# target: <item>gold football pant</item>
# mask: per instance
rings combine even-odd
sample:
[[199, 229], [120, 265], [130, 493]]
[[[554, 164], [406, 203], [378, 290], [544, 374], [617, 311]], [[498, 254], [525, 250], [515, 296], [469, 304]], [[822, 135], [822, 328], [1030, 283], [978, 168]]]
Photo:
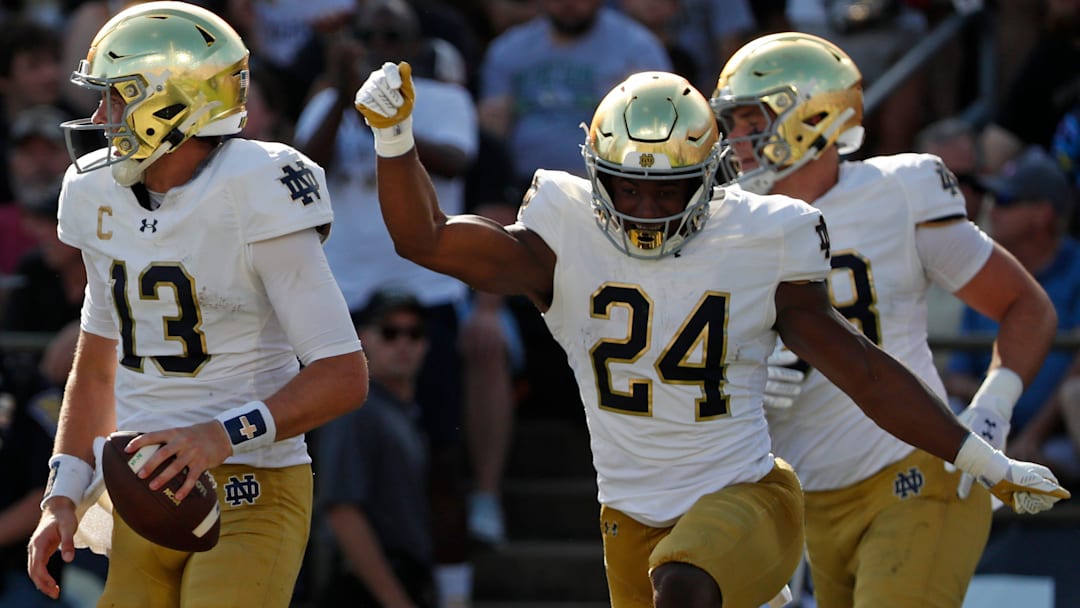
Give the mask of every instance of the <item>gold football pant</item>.
[[208, 607], [253, 608], [276, 607], [285, 608], [289, 605], [307, 543], [311, 520], [313, 483], [312, 467], [307, 464], [277, 469], [266, 469], [237, 465], [223, 465], [213, 470], [221, 508], [221, 528], [218, 544], [210, 551], [193, 553], [175, 551], [155, 544], [137, 535], [115, 514], [108, 574], [104, 591], [98, 603], [99, 608], [204, 608]]
[[818, 608], [959, 608], [988, 538], [991, 520], [990, 493], [976, 483], [966, 501], [955, 496], [961, 472], [945, 473], [942, 460], [919, 450], [852, 487], [831, 491], [806, 493], [806, 539]]
[[640, 523], [619, 511], [605, 506], [601, 508], [601, 529], [611, 604], [613, 608], [652, 608], [653, 600], [650, 571], [668, 562], [688, 563], [708, 572], [717, 583], [723, 596], [724, 608], [757, 608], [774, 597], [788, 581], [800, 561], [804, 545], [803, 528], [803, 499], [798, 480], [788, 464], [778, 459], [773, 470], [758, 482], [738, 484], [701, 497], [671, 528], [653, 528]]

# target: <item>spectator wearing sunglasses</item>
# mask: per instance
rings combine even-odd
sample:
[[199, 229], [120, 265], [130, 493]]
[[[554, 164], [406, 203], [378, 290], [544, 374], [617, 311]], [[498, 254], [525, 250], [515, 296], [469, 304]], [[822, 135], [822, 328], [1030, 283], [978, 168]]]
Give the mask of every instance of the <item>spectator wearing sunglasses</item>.
[[334, 421], [317, 432], [316, 498], [322, 524], [315, 540], [315, 557], [324, 580], [317, 583], [316, 606], [340, 606], [343, 598], [358, 608], [384, 606], [434, 607], [433, 546], [427, 491], [428, 452], [426, 439], [419, 424], [419, 407], [415, 400], [416, 379], [428, 347], [424, 308], [411, 292], [380, 289], [353, 318], [368, 359], [370, 379], [369, 397], [364, 407]]

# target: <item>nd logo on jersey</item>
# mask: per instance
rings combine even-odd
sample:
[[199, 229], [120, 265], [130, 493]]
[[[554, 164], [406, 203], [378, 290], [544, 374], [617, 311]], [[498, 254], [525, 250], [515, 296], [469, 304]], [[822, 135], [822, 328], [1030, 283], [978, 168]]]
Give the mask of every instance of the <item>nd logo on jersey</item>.
[[249, 504], [254, 504], [260, 495], [260, 484], [253, 474], [247, 473], [243, 475], [242, 479], [235, 476], [230, 476], [228, 482], [224, 485], [225, 493], [225, 501], [234, 507], [239, 506], [243, 503]]
[[924, 483], [924, 476], [918, 468], [912, 466], [907, 473], [899, 472], [894, 483], [894, 494], [902, 499], [912, 495], [918, 495]]

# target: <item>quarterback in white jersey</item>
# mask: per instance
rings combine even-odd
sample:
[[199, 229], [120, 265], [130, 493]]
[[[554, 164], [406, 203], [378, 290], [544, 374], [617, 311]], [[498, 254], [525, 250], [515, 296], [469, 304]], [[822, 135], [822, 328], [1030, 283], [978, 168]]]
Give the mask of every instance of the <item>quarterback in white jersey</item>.
[[148, 2], [123, 11], [103, 26], [71, 80], [100, 92], [101, 102], [93, 117], [63, 124], [67, 130], [100, 130], [106, 147], [73, 160], [60, 195], [59, 238], [80, 250], [88, 273], [78, 348], [65, 392], [40, 522], [30, 542], [28, 572], [39, 590], [56, 599], [60, 589], [45, 567], [58, 548], [67, 562], [73, 558], [75, 534], [87, 506], [98, 499], [93, 477], [102, 437], [118, 429], [143, 432], [126, 449], [161, 444], [140, 470], [145, 478], [169, 457], [176, 458], [149, 482], [154, 489], [178, 474], [187, 479], [174, 495], [182, 502], [206, 469], [215, 477], [221, 511], [220, 541], [201, 554], [175, 551], [140, 537], [115, 513], [91, 546], [110, 554], [111, 563], [100, 605], [288, 606], [307, 543], [312, 504], [312, 473], [303, 432], [362, 404], [367, 392], [367, 368], [346, 306], [321, 249], [333, 218], [323, 170], [295, 149], [281, 144], [222, 138], [240, 131], [245, 113], [248, 51], [230, 25], [209, 11], [181, 2]]
[[[614, 88], [597, 106], [583, 147], [588, 179], [538, 170], [515, 224], [503, 226], [476, 216], [445, 216], [416, 154], [410, 126], [413, 91], [408, 64], [387, 64], [371, 74], [357, 93], [355, 104], [375, 131], [380, 207], [398, 251], [417, 263], [457, 277], [484, 291], [527, 294], [542, 312], [549, 328], [568, 354], [586, 410], [600, 492], [600, 522], [611, 603], [616, 607], [761, 606], [779, 593], [800, 559], [803, 544], [802, 493], [788, 465], [770, 453], [762, 405], [768, 357], [777, 334], [805, 359], [851, 393], [879, 424], [936, 454], [1002, 483], [1015, 465], [959, 424], [940, 400], [902, 366], [857, 332], [831, 307], [822, 279], [828, 269], [829, 235], [817, 212], [798, 200], [712, 190], [720, 154], [717, 126], [706, 99], [682, 77], [662, 72], [635, 73]], [[1037, 492], [1011, 484], [1011, 492]]]
[[[798, 32], [761, 37], [736, 53], [722, 71], [712, 102], [723, 124], [739, 170], [738, 182], [759, 193], [780, 193], [804, 199], [822, 211], [828, 223], [833, 253], [828, 287], [834, 307], [869, 339], [906, 365], [939, 397], [946, 397], [927, 342], [927, 290], [932, 280], [1001, 323], [992, 372], [961, 420], [999, 449], [1004, 446], [1010, 412], [1024, 385], [1037, 372], [1056, 329], [1054, 309], [1038, 284], [1016, 261], [966, 218], [964, 197], [955, 178], [936, 155], [905, 154], [840, 163], [839, 154], [854, 151], [861, 142], [862, 95], [860, 73], [844, 52], [823, 39]], [[959, 607], [989, 534], [990, 496], [937, 458], [888, 433], [862, 412], [844, 391], [818, 370], [795, 364], [797, 357], [779, 350], [771, 360], [767, 415], [776, 453], [794, 466], [806, 491], [806, 532], [816, 601], [820, 607]], [[1026, 512], [1031, 505], [1013, 502], [1013, 507]]]

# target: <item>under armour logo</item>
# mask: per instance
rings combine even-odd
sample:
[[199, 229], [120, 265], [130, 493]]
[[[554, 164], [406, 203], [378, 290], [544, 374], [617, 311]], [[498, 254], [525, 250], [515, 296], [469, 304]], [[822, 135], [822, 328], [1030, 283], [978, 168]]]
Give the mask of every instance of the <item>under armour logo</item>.
[[993, 443], [998, 433], [997, 424], [996, 422], [988, 418], [983, 418], [979, 434], [989, 442]]
[[278, 180], [289, 189], [291, 200], [301, 200], [304, 205], [312, 203], [316, 198], [321, 199], [319, 184], [311, 170], [301, 161], [296, 161], [295, 167], [288, 165], [281, 168], [285, 176]]
[[604, 521], [602, 524], [602, 534], [604, 535], [617, 536], [618, 532], [618, 526], [617, 522], [611, 522]]
[[925, 480], [923, 475], [918, 468], [912, 467], [907, 473], [899, 472], [894, 483], [894, 494], [901, 498], [907, 498], [909, 494], [918, 495], [920, 492]]
[[141, 219], [141, 226], [139, 229], [140, 232], [145, 232], [149, 229], [152, 233], [156, 233], [157, 229], [158, 219], [154, 219], [151, 221], [145, 218]]
[[225, 493], [225, 501], [234, 506], [239, 506], [243, 502], [253, 505], [260, 495], [260, 484], [253, 474], [248, 473], [243, 475], [242, 479], [235, 476], [230, 476], [228, 482], [224, 485]]

